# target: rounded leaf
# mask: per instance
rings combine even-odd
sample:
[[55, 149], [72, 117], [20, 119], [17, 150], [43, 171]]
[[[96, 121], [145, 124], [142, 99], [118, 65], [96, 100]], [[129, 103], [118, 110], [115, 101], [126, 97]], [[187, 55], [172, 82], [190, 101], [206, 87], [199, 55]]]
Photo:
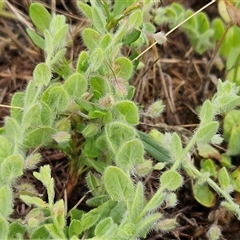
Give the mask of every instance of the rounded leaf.
[[177, 172], [173, 170], [169, 170], [165, 172], [164, 172], [160, 178], [160, 180], [161, 186], [166, 188], [171, 191], [174, 191], [180, 187], [182, 187], [181, 186], [183, 182], [182, 176]]

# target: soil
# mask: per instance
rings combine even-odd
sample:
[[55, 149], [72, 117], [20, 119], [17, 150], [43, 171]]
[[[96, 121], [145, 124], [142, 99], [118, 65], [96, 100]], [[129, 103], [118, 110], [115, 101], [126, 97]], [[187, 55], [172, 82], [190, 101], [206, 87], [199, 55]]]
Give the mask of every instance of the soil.
[[[145, 65], [143, 69], [139, 70], [131, 80], [136, 89], [134, 100], [142, 107], [146, 107], [154, 101], [160, 98], [164, 102], [166, 109], [163, 115], [157, 119], [142, 117], [138, 127], [147, 132], [153, 128], [163, 131], [177, 131], [181, 136], [188, 137], [199, 123], [195, 109], [201, 104], [203, 100], [212, 96], [216, 90], [216, 81], [219, 77], [224, 81], [225, 73], [224, 69], [219, 71], [214, 64], [211, 68], [204, 94], [199, 94], [199, 90], [203, 85], [206, 72], [213, 53], [212, 49], [201, 55], [194, 52], [187, 38], [180, 30], [175, 30], [168, 38], [168, 42], [161, 46], [154, 47], [141, 58]], [[31, 41], [27, 35], [25, 29], [32, 26], [27, 11], [30, 1], [26, 0], [19, 1], [9, 0], [4, 8], [14, 17], [0, 17], [0, 104], [5, 105], [0, 107], [0, 127], [4, 122], [4, 117], [8, 116], [10, 112], [8, 106], [14, 93], [25, 89], [26, 85], [32, 78], [32, 73], [36, 65], [44, 60], [44, 54]], [[175, 208], [158, 210], [168, 217], [177, 217], [178, 227], [173, 231], [165, 233], [152, 232], [145, 238], [150, 240], [161, 239], [197, 239], [201, 240], [207, 239], [206, 234], [209, 228], [215, 223], [222, 227], [222, 239], [240, 239], [240, 224], [234, 217], [219, 206], [220, 198], [213, 208], [202, 207], [193, 197], [191, 186], [191, 180], [186, 177], [184, 185], [177, 194], [179, 202]], [[41, 165], [50, 164], [55, 183], [56, 200], [66, 198], [64, 191], [68, 179], [69, 161], [63, 153], [50, 149], [41, 149], [42, 158]], [[86, 23], [85, 19], [80, 15], [72, 0], [64, 1], [58, 0], [56, 4], [56, 12], [65, 13], [71, 28], [71, 36], [74, 42], [69, 48], [69, 55], [73, 62], [76, 61], [77, 55], [84, 48], [79, 33]], [[78, 182], [77, 186], [71, 198], [68, 202], [68, 210], [77, 205], [78, 209], [88, 210], [85, 200], [90, 196], [87, 190], [84, 175]], [[46, 190], [33, 176], [31, 171], [26, 171], [23, 177], [18, 179], [17, 186], [26, 181], [35, 187], [36, 192], [46, 199]], [[161, 3], [166, 5], [172, 2], [180, 2], [187, 7], [197, 10], [209, 2], [208, 0], [189, 0], [169, 1], [165, 0]], [[158, 172], [152, 172], [145, 180], [146, 188], [149, 195], [157, 188]], [[23, 218], [31, 209], [16, 198], [15, 209], [13, 216], [17, 218]], [[211, 19], [219, 15], [215, 3], [206, 10]], [[51, 3], [55, 1], [44, 1], [47, 8], [52, 9]], [[168, 31], [167, 26], [159, 26], [157, 30]], [[196, 165], [200, 160], [196, 154], [195, 159]], [[85, 199], [79, 203], [81, 198]]]

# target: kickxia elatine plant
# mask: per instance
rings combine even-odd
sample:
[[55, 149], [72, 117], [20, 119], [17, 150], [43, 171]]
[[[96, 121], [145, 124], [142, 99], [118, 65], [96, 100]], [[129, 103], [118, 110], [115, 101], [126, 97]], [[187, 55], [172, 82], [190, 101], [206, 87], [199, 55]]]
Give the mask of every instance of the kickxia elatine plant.
[[[179, 170], [184, 170], [195, 183], [194, 190], [195, 198], [203, 204], [207, 205], [198, 194], [200, 190], [205, 193], [210, 189], [220, 195], [222, 200], [221, 205], [234, 212], [240, 220], [240, 208], [232, 199], [230, 193], [232, 183], [226, 166], [220, 169], [217, 182], [212, 177], [211, 172], [198, 170], [192, 162], [191, 153], [195, 147], [203, 147], [210, 143], [220, 143], [222, 139], [218, 132], [219, 122], [215, 120], [216, 115], [228, 113], [240, 103], [239, 89], [234, 83], [218, 80], [217, 91], [213, 98], [204, 102], [199, 113], [200, 122], [191, 139], [184, 145], [176, 133], [161, 134], [155, 130], [149, 135], [137, 130], [136, 126], [139, 122], [139, 106], [132, 100], [134, 89], [129, 82], [139, 62], [139, 47], [148, 44], [148, 38], [155, 33], [155, 27], [144, 19], [149, 13], [155, 2], [150, 0], [138, 1], [131, 0], [123, 1], [95, 1], [90, 0], [90, 4], [78, 0], [78, 6], [81, 11], [92, 23], [80, 33], [87, 50], [80, 52], [74, 69], [70, 68], [65, 56], [67, 47], [70, 42], [68, 35], [68, 25], [64, 15], [51, 15], [40, 3], [32, 3], [28, 13], [37, 30], [27, 29], [29, 35], [34, 43], [45, 52], [45, 61], [38, 64], [34, 70], [32, 79], [24, 92], [15, 93], [11, 102], [11, 114], [6, 118], [0, 133], [0, 207], [0, 239], [135, 239], [144, 238], [152, 228], [158, 231], [169, 231], [177, 226], [177, 218], [167, 218], [157, 210], [161, 205], [170, 208], [177, 204], [177, 197], [175, 191], [181, 187], [184, 179]], [[54, 182], [47, 164], [33, 175], [45, 186], [48, 196], [48, 202], [43, 201], [38, 195], [26, 194], [20, 196], [22, 201], [34, 207], [23, 220], [11, 219], [10, 215], [13, 211], [14, 194], [12, 189], [17, 178], [23, 175], [23, 171], [34, 168], [42, 158], [38, 150], [43, 147], [49, 147], [63, 151], [70, 160], [70, 169], [68, 174], [67, 195], [70, 196], [80, 176], [84, 173], [92, 196], [86, 203], [93, 209], [87, 212], [73, 209], [67, 213], [62, 199], [54, 202]], [[159, 187], [150, 199], [146, 199], [144, 184], [140, 178], [153, 170], [161, 171], [159, 179]], [[164, 107], [160, 100], [150, 105], [146, 114], [153, 117], [159, 116]], [[126, 46], [132, 49], [132, 56], [124, 57], [121, 50]], [[222, 232], [216, 227], [209, 229], [210, 237]], [[230, 127], [226, 127], [225, 138], [232, 139]], [[145, 159], [146, 151], [155, 161]], [[159, 42], [159, 35], [154, 35]], [[161, 41], [167, 38], [163, 35]], [[198, 49], [202, 51], [202, 44]]]

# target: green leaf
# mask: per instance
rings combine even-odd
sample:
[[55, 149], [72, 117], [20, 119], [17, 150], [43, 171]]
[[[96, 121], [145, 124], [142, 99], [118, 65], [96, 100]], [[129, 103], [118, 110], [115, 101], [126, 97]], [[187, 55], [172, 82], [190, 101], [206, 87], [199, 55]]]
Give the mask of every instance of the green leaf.
[[35, 82], [36, 80], [37, 85], [41, 85], [46, 86], [48, 85], [50, 81], [52, 76], [51, 71], [51, 70], [48, 65], [45, 64], [45, 63], [42, 63], [38, 64], [34, 70], [33, 74], [34, 80]]
[[22, 175], [23, 173], [23, 165], [24, 161], [22, 156], [19, 154], [17, 155], [11, 155], [9, 156], [2, 162], [0, 172], [1, 170], [1, 180], [9, 184], [16, 178]]
[[73, 73], [70, 77], [69, 76], [65, 82], [64, 81], [63, 87], [69, 95], [70, 97], [74, 98], [74, 99], [82, 96], [87, 90], [87, 81], [83, 74], [77, 73]]
[[31, 236], [31, 239], [37, 239], [41, 240], [39, 239], [44, 240], [49, 239], [51, 237], [49, 232], [45, 227], [45, 225], [43, 225], [41, 226], [34, 231]]
[[86, 203], [88, 206], [93, 207], [97, 207], [101, 205], [110, 199], [109, 195], [101, 195], [97, 196], [87, 200]]
[[104, 61], [104, 57], [103, 50], [101, 48], [97, 47], [92, 53], [89, 58], [89, 62], [91, 63], [90, 67], [92, 72], [94, 72], [98, 70], [102, 65]]
[[21, 143], [23, 137], [23, 133], [21, 129], [19, 123], [18, 125], [17, 121], [10, 117], [6, 117], [5, 120], [5, 124], [4, 128], [6, 136], [7, 136], [9, 141], [13, 143], [11, 144], [15, 144], [14, 148], [15, 150], [18, 146], [19, 147], [17, 143]]
[[239, 167], [233, 171], [230, 175], [231, 181], [231, 183], [235, 191], [236, 190], [238, 192], [240, 192], [240, 169]]
[[238, 110], [233, 110], [231, 111], [230, 111], [225, 115], [223, 128], [224, 130], [223, 129], [224, 135], [224, 139], [227, 141], [229, 141], [231, 136], [232, 130], [234, 126], [238, 126], [240, 123], [240, 111]]
[[3, 136], [0, 135], [0, 144], [1, 142], [0, 147], [0, 166], [1, 164], [5, 158], [6, 158], [12, 154], [13, 154], [13, 148], [12, 144], [8, 141], [8, 139]]
[[134, 138], [135, 134], [136, 134], [134, 128], [124, 123], [120, 122], [111, 122], [110, 124], [106, 125], [105, 130], [105, 135], [109, 149], [115, 153], [117, 153], [119, 149], [119, 145], [120, 146], [125, 142], [130, 139]]
[[152, 227], [158, 222], [161, 217], [161, 214], [159, 213], [153, 213], [144, 217], [136, 224], [134, 228], [135, 228], [135, 232], [143, 238], [146, 238], [147, 232], [148, 234], [150, 230], [154, 228]]
[[51, 206], [54, 202], [54, 181], [52, 177], [51, 176], [51, 170], [49, 165], [45, 165], [40, 168], [40, 172], [34, 172], [33, 174], [35, 178], [36, 178], [43, 183], [44, 186], [46, 187], [48, 195], [48, 202]]
[[18, 107], [23, 108], [24, 106], [24, 100], [25, 94], [22, 92], [16, 92], [13, 96], [11, 102], [11, 106], [13, 106], [10, 111], [11, 115], [11, 117], [15, 119], [16, 121], [20, 123], [22, 122], [23, 110], [24, 109], [18, 109], [14, 108], [14, 107]]
[[[63, 229], [65, 225], [65, 220], [64, 211], [65, 213], [64, 203], [63, 199], [58, 200], [53, 206], [52, 209], [52, 218], [53, 216], [55, 226], [59, 229]], [[50, 193], [53, 194], [53, 198], [54, 197], [54, 193]], [[50, 191], [54, 191], [53, 189]], [[50, 200], [53, 201], [53, 200], [54, 199]], [[53, 178], [52, 181], [53, 183]], [[48, 187], [49, 189], [49, 186]]]
[[75, 234], [75, 236], [79, 236], [82, 232], [82, 225], [80, 220], [73, 219], [70, 223], [68, 231], [69, 237], [70, 238], [74, 236]]
[[102, 48], [104, 50], [108, 48], [110, 45], [112, 41], [112, 37], [110, 33], [108, 33], [105, 35], [104, 36], [101, 41], [99, 45], [101, 49]]
[[202, 159], [200, 163], [201, 167], [201, 173], [207, 173], [210, 175], [208, 176], [213, 176], [215, 179], [217, 176], [217, 167], [212, 159], [204, 159], [203, 161]]
[[[15, 221], [11, 223], [9, 227], [9, 233], [8, 238], [11, 239], [17, 238], [17, 235], [22, 237], [22, 239], [24, 239], [24, 235], [27, 229], [26, 226], [22, 225], [21, 222], [22, 221]], [[1, 226], [1, 222], [0, 224]]]
[[53, 113], [60, 113], [64, 110], [65, 110], [68, 104], [69, 98], [69, 97], [66, 91], [60, 86], [55, 86], [48, 88], [43, 94], [41, 100], [42, 101], [46, 103], [51, 109]]
[[93, 76], [95, 77], [90, 78], [90, 85], [93, 91], [96, 91], [100, 93], [102, 95], [100, 96], [105, 96], [107, 94], [111, 92], [111, 89], [109, 84], [107, 80], [103, 78], [97, 76]]
[[24, 138], [24, 146], [28, 147], [29, 148], [34, 148], [43, 146], [47, 146], [49, 144], [53, 141], [52, 138], [52, 134], [55, 134], [55, 130], [51, 128], [47, 127], [43, 127], [45, 128], [38, 128], [31, 131], [26, 134]]
[[55, 36], [62, 28], [67, 26], [66, 23], [66, 17], [63, 15], [62, 15], [56, 14], [58, 15], [53, 15], [50, 25], [50, 32], [52, 36]]
[[143, 154], [144, 156], [144, 148], [141, 142], [137, 139], [133, 139], [133, 140], [128, 141], [121, 146], [115, 160], [117, 166], [124, 170], [128, 171], [135, 165], [139, 163], [143, 163], [144, 161]]
[[104, 174], [104, 183], [107, 191], [113, 200], [118, 201], [123, 199], [126, 203], [130, 203], [134, 197], [134, 186], [129, 176], [126, 175], [122, 170], [118, 168], [113, 166], [109, 166], [106, 170]]
[[171, 151], [171, 155], [173, 159], [174, 160], [176, 161], [182, 153], [183, 149], [182, 147], [182, 143], [180, 138], [177, 133], [175, 133], [172, 135], [171, 144], [171, 148], [170, 146]]
[[183, 179], [181, 175], [177, 172], [173, 170], [169, 170], [167, 171], [166, 171], [161, 175], [160, 180], [161, 186], [166, 188], [171, 191], [174, 191], [181, 187], [181, 186], [183, 183]]
[[[13, 194], [11, 189], [10, 186], [5, 185], [0, 188], [0, 207], [1, 205], [0, 212], [0, 216], [5, 218], [6, 219], [13, 211]], [[1, 235], [1, 230], [0, 233]]]
[[88, 53], [84, 51], [82, 51], [79, 55], [76, 66], [76, 71], [80, 73], [83, 72], [85, 72], [89, 66], [88, 55]]
[[215, 194], [214, 194], [206, 183], [200, 184], [199, 185], [197, 181], [193, 186], [193, 191], [195, 199], [201, 204], [206, 207], [210, 207], [214, 206], [215, 202], [216, 202], [216, 198]]
[[140, 37], [141, 33], [141, 31], [136, 29], [133, 29], [132, 32], [131, 32], [124, 37], [122, 41], [124, 45], [129, 45], [134, 42]]
[[102, 237], [111, 227], [114, 223], [111, 217], [107, 217], [109, 218], [106, 218], [100, 221], [96, 227], [95, 230], [95, 236], [100, 237]]
[[47, 10], [42, 4], [38, 3], [32, 3], [30, 6], [29, 11], [29, 15], [31, 19], [34, 24], [42, 34], [44, 30], [49, 28], [50, 23], [51, 19], [51, 15], [50, 14]]
[[113, 67], [116, 76], [117, 78], [121, 78], [125, 80], [129, 80], [131, 78], [133, 71], [133, 67], [132, 63], [128, 58], [124, 57], [119, 57], [115, 62], [114, 69]]
[[217, 121], [213, 121], [209, 123], [208, 123], [203, 126], [200, 125], [200, 127], [197, 131], [196, 133], [197, 141], [198, 142], [206, 143], [210, 141], [212, 137], [216, 134], [217, 130], [218, 130], [219, 124]]
[[62, 28], [57, 31], [54, 36], [52, 42], [53, 40], [53, 45], [56, 50], [61, 49], [65, 47], [66, 46], [68, 30], [68, 26], [66, 23]]
[[201, 108], [200, 112], [199, 117], [201, 121], [201, 123], [208, 123], [212, 121], [214, 116], [214, 110], [212, 105], [210, 101], [208, 100], [206, 100]]
[[25, 108], [29, 108], [36, 103], [37, 103], [39, 96], [41, 92], [41, 87], [37, 85], [38, 84], [34, 81], [30, 81], [27, 86], [27, 88], [25, 94]]
[[92, 11], [91, 7], [87, 4], [79, 1], [77, 1], [77, 4], [81, 11], [88, 19], [92, 20]]
[[40, 198], [39, 197], [35, 197], [27, 195], [20, 195], [20, 199], [26, 204], [29, 206], [32, 206], [33, 205], [40, 208], [45, 208], [49, 205], [47, 203]]
[[92, 12], [93, 24], [96, 30], [97, 29], [103, 36], [103, 34], [106, 30], [105, 29], [106, 23], [107, 23], [104, 15], [100, 8], [101, 7], [96, 6], [92, 6]]
[[227, 151], [228, 155], [238, 155], [240, 152], [240, 147], [239, 149], [240, 141], [240, 126], [236, 125], [238, 126], [233, 126], [231, 133], [230, 139], [229, 140], [228, 149]]
[[28, 109], [24, 115], [23, 119], [24, 125], [24, 129], [28, 129], [30, 127], [34, 128], [42, 125], [41, 116], [39, 113], [41, 113], [41, 105], [40, 103], [36, 103], [30, 108]]
[[134, 102], [124, 100], [126, 101], [121, 101], [116, 104], [116, 107], [119, 112], [123, 115], [124, 115], [126, 121], [130, 124], [138, 124], [139, 120], [138, 109]]
[[99, 44], [101, 40], [101, 36], [98, 32], [93, 29], [89, 28], [85, 28], [83, 32], [83, 39], [84, 43], [90, 51], [92, 51], [100, 46], [99, 45]]
[[34, 31], [28, 28], [26, 29], [27, 33], [35, 45], [41, 49], [42, 50], [44, 50], [45, 44], [45, 40]]
[[132, 12], [129, 17], [129, 22], [133, 27], [133, 28], [137, 29], [140, 28], [143, 22], [143, 14], [142, 10], [136, 10]]
[[116, 15], [122, 14], [123, 10], [131, 5], [136, 1], [134, 0], [128, 0], [124, 1], [120, 0], [116, 0], [114, 1], [113, 16], [118, 16]]
[[223, 21], [219, 18], [214, 18], [212, 22], [212, 26], [214, 30], [213, 40], [216, 41], [220, 40], [224, 33], [225, 29], [225, 27]]
[[136, 191], [135, 189], [135, 194], [130, 210], [130, 214], [129, 212], [132, 222], [136, 222], [138, 217], [142, 211], [144, 207], [145, 202], [144, 193], [144, 188], [143, 183], [139, 181], [137, 184]]
[[94, 195], [92, 196], [95, 196], [99, 195], [99, 188], [101, 184], [101, 183], [100, 179], [91, 172], [88, 172], [87, 174], [86, 181], [88, 188], [92, 191], [90, 192]]
[[[66, 237], [62, 238], [64, 237], [62, 236], [59, 229], [53, 224], [45, 224], [45, 227], [49, 232], [53, 239], [66, 239]], [[62, 229], [61, 230], [62, 232]]]
[[8, 237], [9, 229], [9, 225], [6, 219], [5, 218], [0, 216], [0, 239], [6, 240], [4, 239], [9, 239]]
[[138, 131], [138, 134], [141, 139], [142, 143], [143, 142], [145, 149], [149, 155], [153, 157], [156, 160], [160, 162], [168, 162], [171, 160], [169, 152], [166, 148], [162, 147], [164, 146], [162, 145], [156, 141], [150, 136], [147, 134], [140, 131]]
[[229, 173], [228, 173], [226, 168], [224, 167], [223, 167], [219, 170], [218, 175], [218, 180], [220, 185], [222, 189], [226, 191], [227, 190], [229, 190], [230, 182]]

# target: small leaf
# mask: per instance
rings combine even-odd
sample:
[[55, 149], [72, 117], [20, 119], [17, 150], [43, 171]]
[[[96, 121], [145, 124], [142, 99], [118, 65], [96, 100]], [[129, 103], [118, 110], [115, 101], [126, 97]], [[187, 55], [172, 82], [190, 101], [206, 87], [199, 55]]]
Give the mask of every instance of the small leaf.
[[122, 43], [125, 45], [129, 45], [134, 42], [138, 39], [139, 39], [140, 35], [141, 35], [141, 31], [136, 29], [133, 29], [132, 32], [129, 33], [123, 38]]
[[196, 133], [197, 141], [198, 142], [206, 143], [210, 141], [212, 137], [216, 134], [217, 130], [218, 130], [219, 124], [217, 121], [213, 121], [209, 123], [208, 123], [203, 126], [200, 125], [200, 127], [197, 131]]
[[180, 138], [177, 133], [174, 133], [172, 136], [171, 145], [170, 150], [171, 148], [171, 155], [173, 159], [174, 160], [176, 161], [182, 153], [183, 149], [182, 147], [182, 143]]
[[63, 85], [63, 87], [67, 92], [70, 96], [71, 97], [75, 99], [76, 98], [80, 97], [86, 92], [87, 88], [87, 81], [83, 74], [77, 73], [73, 73], [70, 77], [69, 76]]
[[80, 51], [82, 52], [79, 55], [78, 60], [76, 66], [76, 71], [80, 73], [83, 72], [85, 72], [87, 69], [89, 65], [88, 57], [88, 53], [84, 51]]
[[45, 63], [42, 63], [38, 64], [34, 70], [33, 74], [34, 80], [35, 82], [36, 80], [37, 85], [42, 85], [47, 86], [49, 83], [51, 79], [51, 77], [52, 77], [50, 68]]
[[102, 97], [103, 96], [104, 96], [112, 91], [111, 90], [109, 83], [106, 79], [102, 78], [103, 77], [93, 76], [95, 77], [91, 77], [89, 81], [90, 81], [90, 85], [93, 91], [96, 91], [100, 93]]
[[[26, 231], [26, 226], [22, 225], [23, 224], [19, 221], [15, 221], [11, 223], [9, 227], [9, 232], [8, 239], [12, 239], [17, 238], [17, 235], [21, 235], [22, 239], [24, 238], [24, 235]], [[4, 238], [2, 238], [1, 237], [1, 235], [0, 235], [1, 240], [2, 239]], [[1, 222], [0, 224], [1, 226]], [[0, 231], [1, 233], [1, 229]]]
[[60, 113], [64, 110], [65, 110], [68, 104], [69, 97], [66, 91], [60, 86], [55, 86], [48, 88], [43, 94], [41, 100], [42, 101], [46, 103], [51, 109], [53, 113]]
[[234, 126], [238, 126], [240, 123], [240, 111], [238, 110], [233, 110], [231, 111], [230, 111], [225, 115], [223, 128], [224, 130], [223, 129], [224, 135], [224, 139], [227, 141], [229, 141], [231, 136], [232, 130]]
[[92, 6], [92, 12], [93, 24], [95, 28], [96, 29], [101, 33], [103, 34], [105, 32], [106, 20], [104, 15], [100, 8], [97, 6]]
[[45, 227], [45, 225], [43, 225], [39, 227], [32, 233], [31, 238], [32, 239], [49, 239], [51, 236], [49, 232]]
[[220, 185], [223, 190], [228, 190], [229, 188], [230, 182], [229, 173], [228, 173], [226, 168], [224, 167], [223, 167], [219, 170], [218, 175], [218, 180]]
[[7, 218], [5, 218], [1, 216], [0, 217], [0, 239], [9, 239], [8, 237], [9, 229], [9, 225], [6, 219]]
[[133, 222], [136, 222], [137, 218], [140, 214], [144, 207], [145, 200], [144, 195], [144, 190], [143, 183], [139, 181], [136, 188], [135, 193], [135, 194], [132, 205], [130, 211], [130, 215]]
[[145, 162], [144, 161], [143, 154], [144, 156], [144, 148], [141, 142], [137, 139], [133, 139], [133, 140], [128, 141], [121, 146], [115, 160], [116, 164], [122, 169], [129, 171], [134, 165], [141, 163]]
[[55, 130], [51, 128], [47, 128], [48, 127], [44, 128], [38, 128], [31, 131], [26, 134], [24, 138], [24, 145], [29, 148], [34, 148], [42, 146], [46, 146], [53, 141], [52, 138], [52, 134], [56, 133], [55, 132]]
[[52, 42], [53, 40], [53, 45], [56, 50], [61, 49], [65, 47], [67, 40], [66, 42], [67, 38], [68, 30], [68, 25], [65, 24], [62, 28], [57, 31], [54, 36]]
[[53, 206], [52, 209], [51, 213], [52, 211], [52, 216], [54, 220], [55, 226], [59, 229], [63, 229], [65, 225], [65, 220], [64, 211], [65, 213], [64, 203], [63, 199], [58, 200]]
[[13, 148], [12, 144], [8, 141], [8, 139], [3, 136], [0, 135], [0, 144], [1, 142], [0, 147], [0, 164], [2, 164], [3, 160], [13, 154]]
[[1, 180], [9, 184], [16, 178], [22, 175], [23, 173], [23, 162], [24, 162], [23, 158], [20, 154], [16, 155], [11, 155], [9, 156], [2, 162], [0, 172], [1, 170]]
[[74, 235], [79, 236], [82, 232], [82, 225], [80, 220], [73, 219], [70, 223], [68, 231], [69, 237], [70, 238], [74, 236]]
[[129, 25], [130, 23], [133, 27], [133, 28], [137, 29], [141, 27], [143, 20], [143, 14], [142, 10], [136, 10], [132, 12], [129, 17]]
[[28, 28], [26, 29], [27, 33], [35, 45], [41, 49], [42, 50], [44, 50], [45, 42], [45, 40], [34, 31]]
[[113, 200], [119, 201], [120, 199], [126, 201], [126, 203], [132, 202], [132, 200], [134, 197], [134, 186], [130, 178], [120, 169], [116, 167], [112, 166], [111, 166], [106, 169], [106, 170], [104, 174], [104, 183], [107, 191], [110, 195]]
[[232, 128], [231, 135], [229, 141], [227, 153], [229, 155], [238, 155], [240, 152], [239, 143], [240, 145], [240, 126], [235, 126]]
[[129, 80], [132, 75], [133, 70], [133, 66], [131, 61], [128, 58], [124, 57], [119, 57], [115, 62], [114, 69], [113, 67], [116, 77], [118, 78], [122, 78], [126, 80]]
[[[0, 212], [0, 216], [4, 217], [6, 219], [13, 211], [13, 195], [12, 191], [9, 186], [5, 185], [3, 185], [0, 189], [0, 207], [1, 205]], [[1, 230], [0, 233], [1, 235]]]
[[4, 130], [6, 134], [6, 136], [8, 136], [9, 141], [10, 141], [15, 144], [16, 144], [15, 147], [17, 147], [17, 142], [18, 143], [21, 143], [23, 137], [23, 133], [21, 129], [19, 123], [18, 125], [17, 121], [10, 117], [6, 117], [5, 119], [5, 123]]
[[121, 114], [124, 115], [126, 121], [131, 124], [138, 124], [139, 120], [138, 110], [134, 102], [130, 101], [121, 101], [116, 104], [116, 107]]
[[84, 43], [90, 51], [92, 51], [98, 47], [99, 47], [99, 43], [101, 39], [101, 35], [96, 31], [93, 29], [89, 28], [85, 28], [83, 32], [83, 39]]
[[34, 81], [30, 81], [27, 86], [27, 88], [25, 94], [24, 105], [26, 109], [30, 108], [31, 107], [36, 103], [37, 103], [39, 96], [41, 92], [41, 87], [36, 84], [38, 83]]
[[210, 207], [214, 206], [214, 205], [216, 201], [216, 197], [215, 195], [206, 183], [200, 184], [199, 185], [197, 181], [193, 186], [193, 191], [195, 199], [201, 204], [206, 207]]
[[183, 181], [182, 177], [181, 176], [178, 172], [171, 170], [167, 170], [169, 171], [166, 171], [161, 175], [160, 180], [161, 186], [166, 188], [171, 191], [174, 191], [178, 189], [182, 185]]
[[42, 4], [38, 3], [32, 3], [30, 6], [29, 11], [29, 15], [34, 24], [42, 34], [44, 30], [49, 28], [50, 23], [51, 19], [51, 15], [50, 14], [47, 10]]
[[[22, 122], [23, 110], [23, 109], [20, 109], [22, 108], [24, 107], [24, 101], [25, 93], [21, 92], [16, 92], [13, 96], [11, 102], [11, 106], [13, 106], [10, 111], [11, 113], [11, 117], [13, 117], [16, 121], [20, 123]], [[15, 108], [14, 107], [19, 107], [21, 108], [19, 109]]]
[[92, 20], [92, 10], [91, 8], [88, 4], [78, 1], [77, 4], [81, 11], [87, 18]]
[[104, 54], [102, 49], [98, 47], [92, 52], [92, 53], [89, 58], [89, 62], [92, 64], [88, 67], [90, 67], [92, 72], [96, 72], [102, 65], [104, 61]]
[[51, 170], [49, 165], [45, 165], [40, 168], [40, 172], [34, 172], [33, 174], [35, 178], [36, 178], [43, 183], [44, 186], [46, 187], [48, 195], [48, 201], [51, 206], [54, 202], [54, 181], [52, 177], [51, 176]]
[[40, 198], [39, 197], [35, 197], [26, 195], [20, 195], [20, 199], [26, 204], [29, 206], [32, 206], [33, 205], [40, 208], [45, 208], [49, 205], [47, 203]]
[[109, 218], [106, 218], [100, 221], [96, 227], [95, 230], [95, 236], [100, 237], [104, 235], [111, 227], [114, 223], [111, 217], [107, 217]]
[[202, 123], [208, 123], [212, 121], [214, 116], [214, 110], [212, 105], [210, 101], [208, 100], [206, 100], [201, 108], [200, 112], [199, 117]]

